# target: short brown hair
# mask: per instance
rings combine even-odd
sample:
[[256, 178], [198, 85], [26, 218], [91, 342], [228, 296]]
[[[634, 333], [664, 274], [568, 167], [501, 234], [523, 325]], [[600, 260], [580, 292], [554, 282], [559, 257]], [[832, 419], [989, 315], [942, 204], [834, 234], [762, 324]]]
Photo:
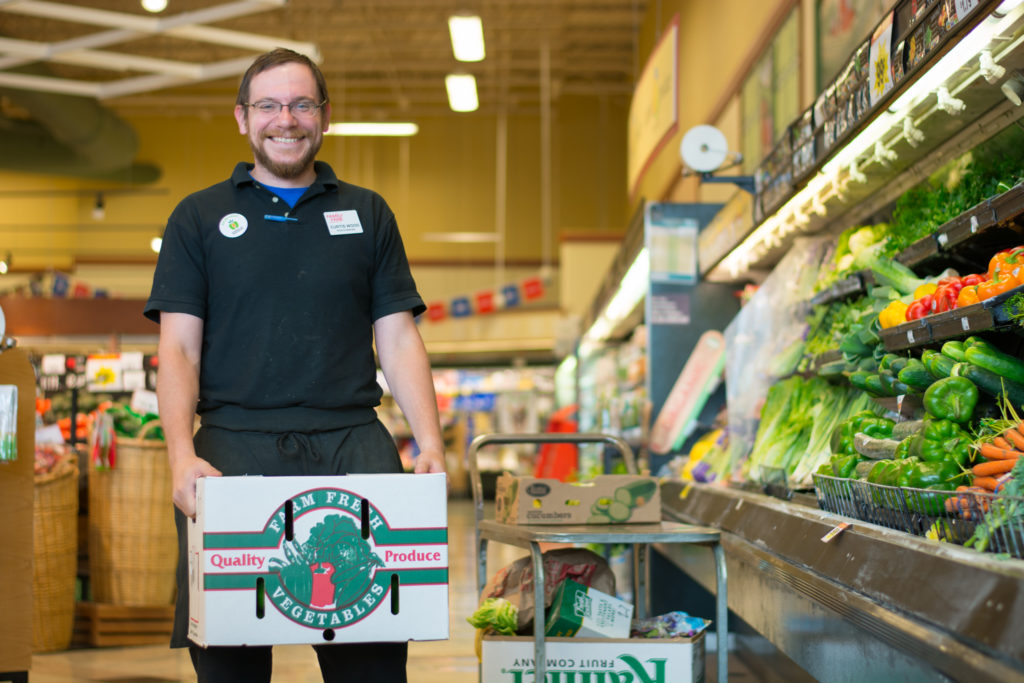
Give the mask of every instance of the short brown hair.
[[236, 105], [247, 105], [252, 77], [267, 70], [288, 63], [297, 63], [305, 65], [309, 68], [314, 76], [319, 93], [319, 102], [330, 102], [325, 78], [317, 65], [307, 56], [286, 48], [277, 48], [257, 57], [244, 74], [240, 84], [236, 101]]

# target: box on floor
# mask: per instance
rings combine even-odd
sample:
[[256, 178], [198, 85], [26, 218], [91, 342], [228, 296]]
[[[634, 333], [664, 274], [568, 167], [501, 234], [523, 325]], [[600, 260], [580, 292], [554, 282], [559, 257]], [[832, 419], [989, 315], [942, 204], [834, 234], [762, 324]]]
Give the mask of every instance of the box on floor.
[[[705, 644], [703, 632], [692, 638], [667, 638], [663, 639], [551, 638], [545, 640], [546, 680], [571, 681], [643, 681], [647, 683], [701, 683], [704, 679]], [[484, 636], [482, 646], [482, 680], [491, 683], [532, 683], [534, 679], [534, 637]]]

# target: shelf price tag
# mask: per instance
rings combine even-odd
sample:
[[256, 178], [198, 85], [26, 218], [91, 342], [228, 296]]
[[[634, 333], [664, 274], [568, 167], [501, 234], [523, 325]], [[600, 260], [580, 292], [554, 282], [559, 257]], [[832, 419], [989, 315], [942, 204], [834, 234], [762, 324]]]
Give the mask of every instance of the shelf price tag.
[[978, 219], [976, 215], [972, 215], [970, 221], [970, 230], [972, 234], [976, 234], [979, 228], [979, 223]]
[[847, 522], [841, 522], [820, 539], [822, 542], [827, 543], [832, 540], [845, 530], [851, 527], [851, 524]]
[[909, 343], [914, 343], [915, 339], [914, 338], [914, 334], [913, 330], [908, 330], [907, 333], [907, 339]]
[[969, 318], [965, 316], [961, 318], [962, 329], [965, 331], [969, 331], [970, 327]]
[[943, 232], [937, 236], [937, 240], [940, 247], [945, 247], [949, 241], [949, 237], [948, 233]]

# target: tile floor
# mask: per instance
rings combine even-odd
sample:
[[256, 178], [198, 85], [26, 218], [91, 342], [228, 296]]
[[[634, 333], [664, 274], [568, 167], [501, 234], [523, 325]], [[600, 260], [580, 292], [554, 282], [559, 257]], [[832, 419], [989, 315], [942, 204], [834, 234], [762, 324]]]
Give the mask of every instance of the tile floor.
[[[450, 579], [450, 641], [410, 643], [408, 671], [410, 683], [469, 683], [477, 681], [477, 661], [474, 651], [474, 630], [464, 619], [476, 608], [475, 565], [473, 554], [473, 508], [471, 500], [451, 500], [449, 507]], [[175, 683], [195, 680], [186, 650], [172, 650], [164, 646], [141, 646], [126, 648], [92, 648], [34, 655], [29, 678], [30, 683]], [[306, 646], [280, 646], [274, 648], [274, 680], [286, 683], [319, 683], [321, 679], [313, 650]], [[520, 548], [489, 543], [488, 567], [491, 572], [528, 553]], [[730, 657], [730, 680], [755, 680], [736, 657]], [[714, 656], [709, 652], [707, 680], [714, 680]]]

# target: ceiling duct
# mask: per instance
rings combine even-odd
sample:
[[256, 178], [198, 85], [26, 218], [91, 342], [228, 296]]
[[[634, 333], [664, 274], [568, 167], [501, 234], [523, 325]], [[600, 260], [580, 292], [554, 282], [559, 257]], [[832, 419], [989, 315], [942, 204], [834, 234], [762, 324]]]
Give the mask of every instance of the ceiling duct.
[[[160, 167], [150, 164], [135, 163], [138, 146], [137, 134], [132, 127], [115, 113], [92, 98], [0, 87], [0, 96], [29, 114], [30, 120], [10, 118], [0, 119], [0, 169], [136, 183], [152, 183], [161, 176]], [[22, 73], [50, 74], [45, 65], [38, 64], [18, 69]]]

